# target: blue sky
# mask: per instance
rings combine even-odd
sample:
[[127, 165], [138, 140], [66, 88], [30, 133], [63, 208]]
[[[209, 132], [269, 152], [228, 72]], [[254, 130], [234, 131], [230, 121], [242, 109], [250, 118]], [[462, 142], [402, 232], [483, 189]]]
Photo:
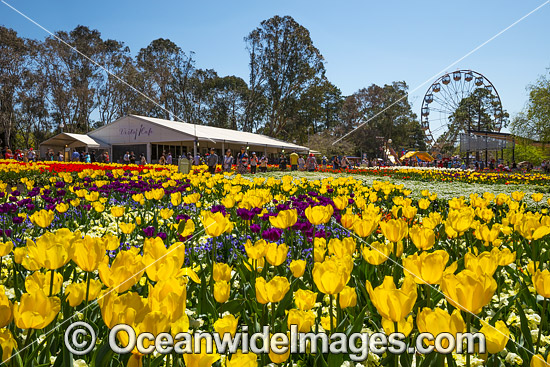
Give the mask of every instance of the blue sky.
[[[194, 50], [197, 68], [213, 68], [220, 75], [236, 75], [248, 80], [248, 59], [243, 38], [262, 21], [274, 15], [289, 15], [309, 30], [314, 43], [326, 59], [327, 78], [347, 95], [375, 83], [381, 85], [405, 79], [411, 90], [430, 80], [409, 97], [418, 116], [422, 97], [437, 73], [544, 2], [543, 0], [423, 1], [365, 1], [286, 0], [270, 1], [174, 1], [110, 0], [81, 1], [5, 0], [50, 30], [69, 30], [80, 24], [100, 30], [104, 38], [113, 38], [125, 42], [134, 53], [157, 38], [169, 38], [186, 51]], [[494, 84], [500, 95], [505, 109], [513, 116], [522, 109], [527, 99], [526, 86], [534, 81], [550, 67], [550, 48], [547, 43], [550, 32], [550, 3], [475, 53], [448, 70], [471, 69], [482, 73]], [[46, 36], [45, 32], [0, 3], [0, 24], [15, 29], [21, 36], [41, 39]]]

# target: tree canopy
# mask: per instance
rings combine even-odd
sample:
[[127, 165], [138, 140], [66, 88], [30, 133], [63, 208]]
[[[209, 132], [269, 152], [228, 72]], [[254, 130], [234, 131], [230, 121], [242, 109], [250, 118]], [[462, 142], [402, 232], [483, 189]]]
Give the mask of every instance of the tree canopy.
[[[100, 31], [81, 25], [69, 31], [60, 31], [42, 40], [24, 39], [13, 30], [0, 26], [0, 132], [4, 145], [32, 146], [61, 131], [83, 133], [110, 123], [126, 114], [140, 114], [155, 117], [260, 133], [304, 145], [318, 145], [325, 152], [367, 153], [371, 156], [381, 155], [382, 140], [392, 139], [396, 147], [411, 149], [425, 149], [423, 131], [408, 101], [406, 82], [392, 82], [383, 86], [371, 85], [349, 96], [343, 96], [339, 88], [328, 80], [325, 73], [325, 59], [315, 46], [309, 31], [290, 16], [275, 16], [263, 21], [243, 39], [249, 58], [249, 75], [246, 81], [238, 76], [218, 74], [215, 70], [197, 67], [194, 52], [189, 52], [169, 39], [161, 38], [152, 41], [134, 54], [122, 41], [104, 38]], [[370, 121], [336, 146], [331, 144], [366, 120]], [[85, 57], [71, 49], [67, 44], [79, 50]], [[386, 111], [376, 115], [390, 105]]]

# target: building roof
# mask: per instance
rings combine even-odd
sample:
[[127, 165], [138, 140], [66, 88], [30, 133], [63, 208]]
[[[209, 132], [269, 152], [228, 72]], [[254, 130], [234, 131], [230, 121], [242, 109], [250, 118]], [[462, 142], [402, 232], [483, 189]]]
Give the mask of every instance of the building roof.
[[108, 147], [108, 145], [104, 143], [97, 139], [90, 137], [89, 135], [72, 133], [61, 133], [41, 143], [40, 145], [53, 146], [67, 146], [71, 148], [78, 147], [86, 146], [91, 148]]
[[226, 142], [253, 145], [286, 148], [284, 149], [309, 150], [309, 148], [270, 137], [265, 135], [228, 129], [210, 126], [198, 125], [182, 122], [135, 115], [128, 115], [136, 118], [189, 135], [197, 138], [201, 141], [209, 140], [215, 142]]

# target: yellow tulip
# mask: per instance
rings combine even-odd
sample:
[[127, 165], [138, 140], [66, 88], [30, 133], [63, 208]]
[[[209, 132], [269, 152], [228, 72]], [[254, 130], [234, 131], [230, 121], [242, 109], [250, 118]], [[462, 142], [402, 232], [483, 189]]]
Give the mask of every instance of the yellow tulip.
[[139, 255], [137, 249], [134, 249], [126, 251], [119, 251], [111, 265], [108, 264], [108, 257], [106, 256], [103, 261], [98, 267], [100, 278], [105, 285], [110, 288], [114, 288], [117, 292], [122, 293], [129, 289], [139, 281], [145, 270], [142, 256]]
[[35, 271], [41, 269], [41, 265], [33, 258], [29, 257], [28, 245], [34, 242], [27, 238], [27, 247], [18, 247], [13, 250], [14, 258], [14, 262], [22, 265], [26, 269], [30, 271]]
[[229, 299], [230, 293], [230, 286], [229, 282], [225, 281], [218, 281], [214, 283], [214, 289], [213, 291], [215, 300], [219, 303], [224, 303]]
[[289, 267], [294, 277], [298, 278], [302, 276], [304, 274], [306, 266], [306, 261], [304, 260], [294, 260], [290, 263]]
[[158, 311], [168, 316], [170, 322], [177, 323], [186, 322], [185, 317], [185, 307], [187, 296], [187, 279], [179, 277], [157, 282], [154, 286], [149, 285], [149, 292], [147, 300], [150, 310], [154, 311]]
[[256, 297], [259, 303], [264, 304], [271, 302], [271, 303], [275, 303], [281, 301], [290, 289], [290, 284], [288, 281], [288, 279], [280, 276], [276, 276], [268, 282], [262, 277], [257, 277], [255, 286], [256, 290]]
[[163, 241], [160, 237], [146, 238], [143, 247], [143, 262], [146, 268], [147, 276], [153, 281], [166, 280], [172, 278], [180, 271], [185, 259], [185, 245], [181, 242], [177, 242], [173, 244], [167, 249]]
[[213, 280], [217, 282], [218, 281], [224, 281], [229, 282], [231, 278], [231, 275], [232, 267], [224, 263], [215, 263], [213, 269]]
[[381, 216], [379, 215], [377, 216], [369, 216], [365, 218], [355, 221], [353, 228], [354, 232], [359, 236], [364, 238], [369, 236], [377, 229]]
[[65, 203], [58, 203], [55, 208], [59, 213], [64, 213], [69, 209], [69, 205]]
[[491, 354], [495, 354], [501, 352], [505, 347], [509, 339], [510, 332], [503, 321], [497, 321], [494, 327], [487, 323], [482, 320], [482, 328], [478, 331], [485, 336], [487, 352]]
[[165, 220], [167, 220], [173, 216], [174, 212], [172, 209], [166, 208], [164, 208], [159, 211], [161, 217]]
[[0, 257], [2, 257], [8, 255], [13, 249], [13, 242], [9, 241], [7, 242], [0, 242]]
[[407, 236], [408, 230], [408, 225], [404, 220], [400, 219], [391, 219], [386, 222], [380, 222], [380, 227], [383, 234], [389, 241], [395, 243], [400, 241]]
[[266, 253], [267, 249], [267, 243], [266, 241], [262, 239], [255, 242], [253, 246], [249, 239], [245, 244], [244, 244], [247, 255], [250, 259], [257, 260], [264, 257]]
[[176, 207], [181, 203], [182, 199], [181, 192], [175, 192], [170, 195], [171, 203], [174, 207]]
[[194, 222], [190, 219], [189, 219], [185, 221], [181, 219], [177, 226], [175, 225], [174, 224], [175, 227], [182, 237], [187, 237], [193, 234], [194, 233], [196, 228]]
[[415, 217], [417, 213], [417, 208], [413, 206], [407, 205], [409, 206], [404, 206], [402, 212], [404, 217], [410, 220], [414, 218], [416, 218]]
[[93, 208], [96, 212], [101, 213], [105, 210], [105, 207], [101, 202], [97, 201], [98, 202], [93, 202], [92, 205]]
[[388, 260], [389, 256], [392, 252], [391, 246], [376, 241], [370, 244], [370, 246], [362, 246], [362, 255], [365, 261], [372, 265], [379, 265], [383, 263]]
[[448, 302], [454, 306], [466, 312], [470, 312], [474, 314], [481, 312], [482, 308], [490, 302], [497, 287], [497, 284], [493, 277], [482, 273], [476, 273], [467, 269], [455, 275], [451, 273], [445, 273], [442, 279], [441, 290], [445, 295]]
[[47, 232], [41, 236], [34, 242], [31, 241], [27, 243], [28, 254], [30, 258], [37, 262], [42, 267], [51, 270], [57, 269], [65, 265], [72, 258], [74, 249], [72, 245], [72, 241], [74, 238], [73, 234], [68, 229], [60, 229], [54, 234], [50, 232]]
[[85, 271], [90, 272], [97, 270], [100, 263], [103, 259], [106, 253], [106, 244], [102, 239], [86, 236], [82, 239], [76, 239], [73, 244], [74, 248], [73, 259], [80, 268]]
[[[65, 288], [64, 293], [67, 297], [68, 302], [71, 307], [77, 307], [85, 300], [86, 296], [87, 283], [71, 283]], [[90, 287], [88, 292], [88, 296], [87, 300], [88, 302], [96, 299], [99, 295], [101, 291], [103, 285], [100, 281], [95, 279], [90, 279]]]
[[331, 205], [322, 206], [324, 205], [319, 205], [313, 207], [309, 206], [309, 207], [305, 209], [305, 214], [307, 218], [311, 224], [316, 225], [324, 224], [328, 222], [332, 216], [334, 209]]
[[[41, 290], [49, 295], [51, 284], [51, 271], [46, 274], [37, 271], [31, 275], [26, 277], [25, 282], [25, 288], [27, 293], [33, 293], [39, 290]], [[63, 276], [59, 273], [54, 273], [54, 282], [52, 290], [52, 295], [58, 294], [61, 289], [63, 281]]]
[[[436, 336], [442, 333], [450, 333], [456, 337], [457, 333], [462, 333], [466, 331], [466, 325], [458, 309], [454, 310], [451, 315], [446, 311], [440, 308], [436, 308], [433, 310], [429, 308], [423, 308], [421, 312], [418, 315], [416, 321], [420, 333], [430, 333], [435, 336]], [[444, 348], [448, 347], [448, 341], [444, 340], [442, 344]], [[433, 341], [427, 341], [427, 345], [433, 345]]]
[[355, 223], [358, 219], [356, 215], [348, 213], [345, 214], [341, 216], [340, 222], [344, 228], [348, 229], [352, 229]]
[[514, 191], [511, 195], [513, 200], [518, 201], [518, 202], [522, 200], [525, 195], [525, 193], [524, 192]]
[[59, 297], [47, 297], [41, 289], [31, 294], [25, 293], [21, 296], [21, 300], [14, 306], [13, 313], [16, 326], [21, 329], [42, 329], [51, 323], [56, 317], [60, 310], [61, 303]]
[[347, 286], [345, 286], [343, 290], [339, 293], [338, 298], [339, 296], [339, 304], [342, 309], [350, 307], [355, 307], [357, 304], [357, 294], [355, 289], [351, 287]]
[[43, 209], [41, 210], [36, 212], [32, 214], [29, 218], [33, 224], [43, 228], [49, 227], [54, 218], [54, 212], [50, 210], [47, 211]]
[[491, 229], [485, 224], [479, 227], [475, 230], [475, 234], [476, 238], [484, 242], [484, 245], [487, 246], [494, 244], [498, 244], [498, 237], [500, 233], [500, 228], [497, 224], [493, 225]]
[[269, 216], [269, 220], [272, 225], [277, 228], [284, 229], [288, 228], [294, 225], [297, 221], [297, 213], [296, 209], [290, 209], [288, 210], [282, 210], [275, 216]]
[[134, 223], [129, 223], [119, 222], [118, 225], [122, 233], [127, 234], [131, 234], [134, 230], [136, 226]]
[[448, 253], [443, 250], [437, 250], [431, 253], [423, 252], [419, 254], [414, 254], [407, 257], [403, 260], [403, 265], [405, 269], [405, 276], [411, 276], [414, 281], [418, 284], [438, 284], [440, 283], [446, 267], [449, 257]]
[[0, 347], [2, 350], [2, 362], [4, 362], [11, 358], [12, 353], [13, 349], [17, 348], [17, 343], [9, 329], [0, 329]]
[[395, 324], [393, 321], [382, 318], [382, 326], [386, 334], [389, 335], [395, 332], [403, 333], [407, 337], [411, 333], [414, 326], [413, 318], [411, 314], [409, 317], [402, 320], [398, 322], [397, 329], [396, 331]]
[[217, 237], [226, 232], [230, 232], [232, 230], [232, 226], [228, 216], [224, 216], [222, 212], [218, 212], [214, 213], [203, 211], [201, 220], [205, 230], [206, 234], [212, 237]]
[[468, 207], [458, 210], [451, 210], [448, 215], [448, 221], [453, 230], [457, 232], [460, 235], [466, 231], [470, 228], [474, 220], [475, 212], [473, 208]]
[[265, 257], [269, 264], [273, 266], [278, 266], [282, 264], [287, 258], [288, 250], [288, 245], [284, 244], [277, 245], [276, 243], [270, 243], [267, 245]]
[[350, 278], [351, 269], [348, 269], [340, 263], [331, 259], [315, 263], [312, 273], [314, 282], [320, 291], [325, 294], [334, 295], [340, 293], [344, 287], [348, 282]]
[[331, 319], [329, 315], [325, 316], [322, 316], [320, 319], [320, 323], [324, 330], [330, 330], [336, 327], [336, 320], [334, 317], [332, 320], [332, 326], [331, 323]]
[[418, 205], [420, 209], [425, 210], [429, 207], [431, 203], [430, 200], [423, 198], [418, 201]]
[[477, 256], [471, 253], [466, 253], [464, 257], [464, 262], [465, 268], [470, 270], [479, 274], [483, 273], [489, 276], [493, 276], [499, 264], [498, 256], [493, 252], [489, 252], [485, 251]]
[[254, 353], [250, 352], [246, 353], [242, 353], [242, 351], [238, 349], [237, 353], [231, 355], [231, 359], [226, 361], [226, 367], [258, 367], [258, 361], [257, 363], [258, 356]]
[[[281, 348], [287, 347], [287, 349], [285, 353], [276, 353], [274, 349], [270, 348], [269, 349], [269, 355], [268, 353], [269, 358], [273, 363], [277, 364], [281, 364], [289, 359], [291, 350], [289, 346], [284, 346], [277, 348], [277, 351], [282, 351], [283, 349]], [[276, 342], [280, 342], [284, 339], [280, 338], [274, 338], [273, 340]], [[289, 340], [288, 334], [287, 336], [287, 340]]]
[[13, 305], [6, 295], [5, 292], [4, 286], [0, 285], [0, 328], [3, 328], [11, 322], [13, 315]]
[[112, 206], [110, 209], [111, 215], [116, 218], [122, 217], [124, 215], [125, 211], [125, 207], [116, 206]]
[[[205, 352], [207, 351], [206, 344], [206, 339], [202, 337], [201, 344], [200, 353], [184, 353], [183, 357], [186, 367], [210, 367], [219, 360], [221, 359], [221, 357], [218, 353], [217, 354], [214, 347], [214, 353], [208, 354]], [[195, 348], [190, 348], [195, 352]], [[194, 346], [195, 342], [193, 341], [192, 345]]]
[[229, 314], [219, 319], [213, 325], [216, 332], [217, 332], [222, 338], [225, 333], [228, 333], [234, 336], [236, 332], [238, 324], [238, 318], [234, 318], [236, 317], [230, 314]]
[[532, 278], [533, 284], [537, 293], [545, 298], [550, 298], [550, 273], [548, 269], [542, 271], [536, 270]]
[[511, 264], [515, 262], [516, 258], [516, 252], [512, 252], [507, 248], [502, 249], [504, 250], [499, 250], [497, 247], [493, 248], [491, 252], [493, 252], [498, 261], [498, 265], [501, 266], [506, 266]]
[[367, 291], [373, 304], [383, 318], [387, 319], [393, 322], [398, 322], [402, 320], [411, 312], [417, 297], [416, 283], [409, 277], [406, 276], [400, 289], [396, 288], [395, 284], [392, 277], [386, 276], [383, 283], [379, 286], [373, 289], [371, 283], [367, 279], [366, 283]]
[[539, 217], [535, 215], [529, 213], [522, 216], [522, 218], [515, 223], [514, 228], [517, 231], [527, 240], [537, 240], [549, 234], [550, 234], [550, 226], [546, 224], [541, 223]]
[[332, 238], [329, 242], [327, 247], [330, 255], [335, 255], [340, 258], [353, 255], [356, 249], [356, 244], [355, 240], [351, 237], [347, 237], [341, 240], [337, 238]]
[[419, 225], [415, 225], [409, 229], [409, 235], [414, 245], [420, 250], [429, 250], [434, 246], [435, 242], [435, 234], [433, 229], [417, 226]]
[[104, 243], [106, 248], [108, 251], [112, 251], [117, 250], [120, 246], [120, 241], [118, 237], [116, 237], [109, 233], [106, 233], [101, 239]]
[[317, 297], [318, 293], [313, 292], [309, 290], [298, 289], [294, 294], [294, 301], [298, 309], [303, 311], [307, 311], [313, 308], [316, 302]]
[[290, 331], [291, 325], [296, 325], [299, 333], [305, 333], [310, 332], [315, 323], [315, 314], [311, 311], [305, 311], [297, 309], [290, 309], [287, 313], [287, 325]]
[[550, 367], [550, 353], [547, 357], [547, 360], [545, 361], [543, 356], [539, 354], [538, 354], [534, 356], [533, 356], [530, 363], [530, 367]]

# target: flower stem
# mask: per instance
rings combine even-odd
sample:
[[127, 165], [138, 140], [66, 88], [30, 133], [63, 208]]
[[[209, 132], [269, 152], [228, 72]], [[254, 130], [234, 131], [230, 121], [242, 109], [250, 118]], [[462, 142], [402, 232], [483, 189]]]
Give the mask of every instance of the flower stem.
[[[471, 331], [471, 315], [469, 311], [466, 311], [466, 319], [467, 333], [469, 334]], [[470, 367], [470, 353], [466, 353], [466, 367]]]
[[330, 334], [334, 333], [333, 332], [334, 327], [333, 318], [333, 301], [334, 297], [331, 293], [329, 296], [329, 304], [330, 322]]
[[53, 294], [54, 279], [55, 275], [55, 270], [51, 270], [50, 287], [49, 293], [49, 297], [51, 297]]
[[548, 302], [548, 298], [544, 298], [543, 304], [543, 308], [541, 321], [539, 326], [539, 330], [536, 345], [536, 349], [535, 354], [538, 354], [539, 350], [541, 337], [542, 333], [542, 329], [546, 323], [547, 311]]
[[84, 320], [87, 321], [87, 317], [89, 302], [88, 298], [89, 298], [90, 279], [90, 272], [88, 272], [87, 275], [87, 283], [86, 287], [85, 306], [86, 304], [84, 311]]

